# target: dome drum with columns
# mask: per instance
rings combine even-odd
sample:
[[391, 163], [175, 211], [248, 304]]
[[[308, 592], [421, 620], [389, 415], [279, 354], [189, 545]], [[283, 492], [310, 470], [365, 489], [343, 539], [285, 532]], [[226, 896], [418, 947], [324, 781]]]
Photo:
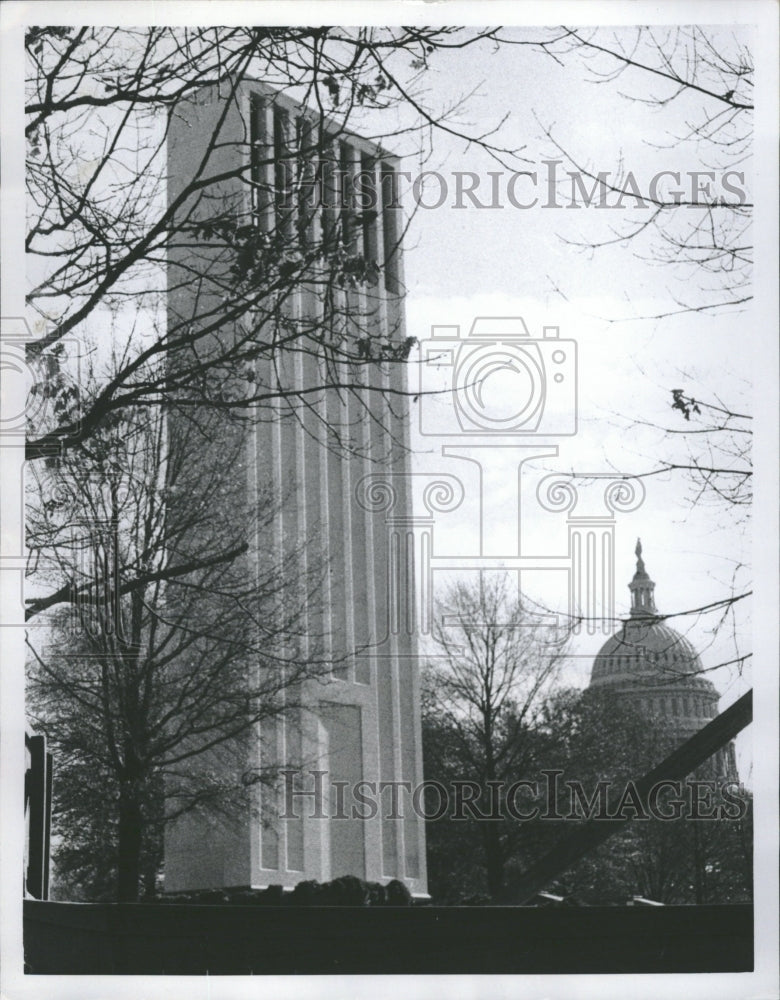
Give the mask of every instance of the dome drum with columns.
[[[704, 676], [701, 660], [691, 643], [663, 621], [655, 606], [654, 594], [655, 584], [648, 575], [642, 556], [641, 539], [636, 546], [637, 568], [629, 587], [632, 599], [630, 616], [616, 633], [602, 646], [593, 663], [590, 688], [616, 696], [662, 727], [663, 735], [671, 748], [693, 735], [718, 714], [719, 695], [713, 684]], [[737, 775], [733, 743], [715, 755], [705, 770], [736, 781]]]

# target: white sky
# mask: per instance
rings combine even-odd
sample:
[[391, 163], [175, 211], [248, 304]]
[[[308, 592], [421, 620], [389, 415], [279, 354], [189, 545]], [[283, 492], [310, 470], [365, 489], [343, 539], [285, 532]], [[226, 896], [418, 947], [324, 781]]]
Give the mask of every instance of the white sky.
[[[716, 395], [737, 411], [754, 412], [751, 387], [764, 333], [749, 312], [715, 315], [691, 314], [653, 322], [637, 318], [674, 310], [673, 294], [691, 293], [690, 276], [638, 261], [631, 247], [618, 246], [589, 255], [567, 246], [562, 240], [607, 234], [607, 226], [623, 224], [630, 213], [584, 208], [577, 210], [541, 208], [546, 189], [542, 172], [537, 183], [540, 205], [524, 211], [505, 203], [504, 209], [454, 208], [455, 169], [480, 175], [479, 197], [489, 201], [489, 171], [502, 169], [485, 154], [446, 136], [438, 136], [434, 152], [421, 169], [440, 171], [448, 186], [448, 197], [438, 209], [419, 208], [408, 233], [405, 259], [408, 333], [425, 341], [433, 324], [460, 325], [465, 336], [475, 316], [523, 316], [533, 339], [541, 337], [543, 325], [559, 325], [561, 337], [578, 341], [579, 427], [575, 437], [558, 438], [559, 456], [528, 464], [522, 527], [524, 553], [548, 555], [566, 554], [566, 514], [535, 515], [533, 491], [539, 478], [550, 471], [642, 473], [685, 451], [683, 440], [671, 443], [657, 427], [683, 428], [682, 415], [670, 409], [672, 387], [709, 400]], [[517, 47], [495, 54], [459, 53], [457, 63], [436, 59], [427, 81], [430, 97], [443, 103], [473, 90], [465, 118], [476, 128], [498, 122], [507, 111], [506, 145], [521, 145], [536, 171], [542, 158], [559, 156], [541, 130], [550, 126], [561, 145], [592, 168], [616, 174], [620, 161], [643, 185], [659, 170], [703, 170], [701, 159], [668, 140], [683, 116], [698, 114], [702, 101], [682, 101], [661, 112], [621, 98], [617, 91], [642, 93], [642, 77], [626, 75], [619, 84], [588, 84], [585, 69], [572, 58], [564, 68], [535, 50]], [[729, 511], [704, 504], [691, 507], [689, 486], [679, 474], [645, 479], [646, 499], [636, 512], [617, 516], [615, 586], [617, 615], [627, 612], [636, 538], [641, 535], [647, 568], [656, 583], [656, 603], [661, 612], [670, 613], [708, 604], [750, 583], [750, 536]], [[690, 638], [710, 668], [751, 649], [748, 609], [740, 607], [736, 632], [727, 623], [713, 636], [714, 618], [693, 616], [669, 622]], [[468, 499], [457, 511], [437, 518], [437, 555], [474, 554], [478, 511]], [[440, 453], [440, 445], [457, 443], [457, 437], [425, 437], [413, 435], [415, 472], [461, 474], [468, 491], [467, 466]], [[742, 676], [731, 666], [709, 674], [723, 696], [722, 708], [749, 687], [749, 665]], [[525, 579], [530, 594], [559, 607], [566, 580], [554, 573]], [[571, 681], [587, 684], [591, 658], [605, 637], [596, 635], [578, 643]], [[489, 529], [499, 534], [514, 517], [515, 472], [508, 464], [501, 506], [508, 521]], [[749, 737], [740, 739], [740, 770], [749, 769]], [[401, 166], [415, 175], [419, 167], [412, 153]], [[517, 188], [518, 197], [530, 201], [531, 182]], [[419, 406], [442, 407], [446, 398], [427, 398]], [[734, 350], [736, 329], [752, 331]], [[438, 186], [433, 183], [424, 199], [435, 202]], [[669, 92], [661, 82], [651, 90], [660, 97]], [[406, 208], [414, 207], [408, 183]], [[508, 170], [498, 184], [505, 191]]]

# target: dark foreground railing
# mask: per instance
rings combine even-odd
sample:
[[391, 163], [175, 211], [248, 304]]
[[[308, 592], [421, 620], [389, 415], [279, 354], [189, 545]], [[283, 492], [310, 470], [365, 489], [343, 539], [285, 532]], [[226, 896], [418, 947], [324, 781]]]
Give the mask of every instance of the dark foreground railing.
[[523, 973], [601, 973], [740, 972], [753, 970], [753, 914], [751, 905], [635, 907], [405, 907], [284, 907], [49, 903], [28, 900], [24, 902], [24, 947], [28, 972], [36, 974], [206, 974]]

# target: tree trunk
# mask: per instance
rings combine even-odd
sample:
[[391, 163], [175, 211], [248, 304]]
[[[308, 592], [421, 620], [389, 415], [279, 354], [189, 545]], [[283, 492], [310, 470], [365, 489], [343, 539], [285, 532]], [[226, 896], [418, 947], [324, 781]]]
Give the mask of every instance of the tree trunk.
[[695, 903], [699, 905], [703, 904], [705, 900], [704, 885], [704, 864], [703, 851], [701, 841], [701, 832], [696, 820], [692, 822], [693, 834], [693, 848]]
[[[504, 859], [500, 835], [500, 828], [498, 822], [493, 820], [483, 820], [483, 839], [486, 862], [488, 889], [490, 896], [495, 898], [503, 888]], [[485, 785], [489, 786], [491, 782], [496, 781], [496, 771], [494, 739], [494, 716], [487, 697], [486, 706], [483, 714], [484, 734], [485, 768]]]
[[487, 874], [488, 891], [492, 898], [497, 896], [503, 886], [504, 860], [498, 824], [494, 821], [484, 820], [483, 835]]
[[137, 902], [139, 894], [140, 860], [142, 840], [142, 815], [138, 785], [134, 782], [125, 782], [120, 787], [118, 838], [118, 872], [117, 897], [119, 902]]

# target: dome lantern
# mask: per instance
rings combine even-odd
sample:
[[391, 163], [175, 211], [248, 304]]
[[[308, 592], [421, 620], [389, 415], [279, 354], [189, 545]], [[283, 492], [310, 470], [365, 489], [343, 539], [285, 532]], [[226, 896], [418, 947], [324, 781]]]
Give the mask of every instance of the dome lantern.
[[[719, 694], [706, 675], [699, 656], [690, 641], [671, 627], [657, 611], [654, 600], [655, 584], [647, 572], [642, 556], [642, 544], [638, 538], [635, 550], [637, 561], [635, 574], [628, 586], [631, 592], [631, 611], [614, 635], [605, 642], [594, 659], [589, 687], [614, 696], [637, 709], [658, 732], [671, 750], [698, 731], [717, 714]], [[706, 767], [717, 776], [725, 775], [730, 780], [738, 780], [733, 743], [718, 753]]]

